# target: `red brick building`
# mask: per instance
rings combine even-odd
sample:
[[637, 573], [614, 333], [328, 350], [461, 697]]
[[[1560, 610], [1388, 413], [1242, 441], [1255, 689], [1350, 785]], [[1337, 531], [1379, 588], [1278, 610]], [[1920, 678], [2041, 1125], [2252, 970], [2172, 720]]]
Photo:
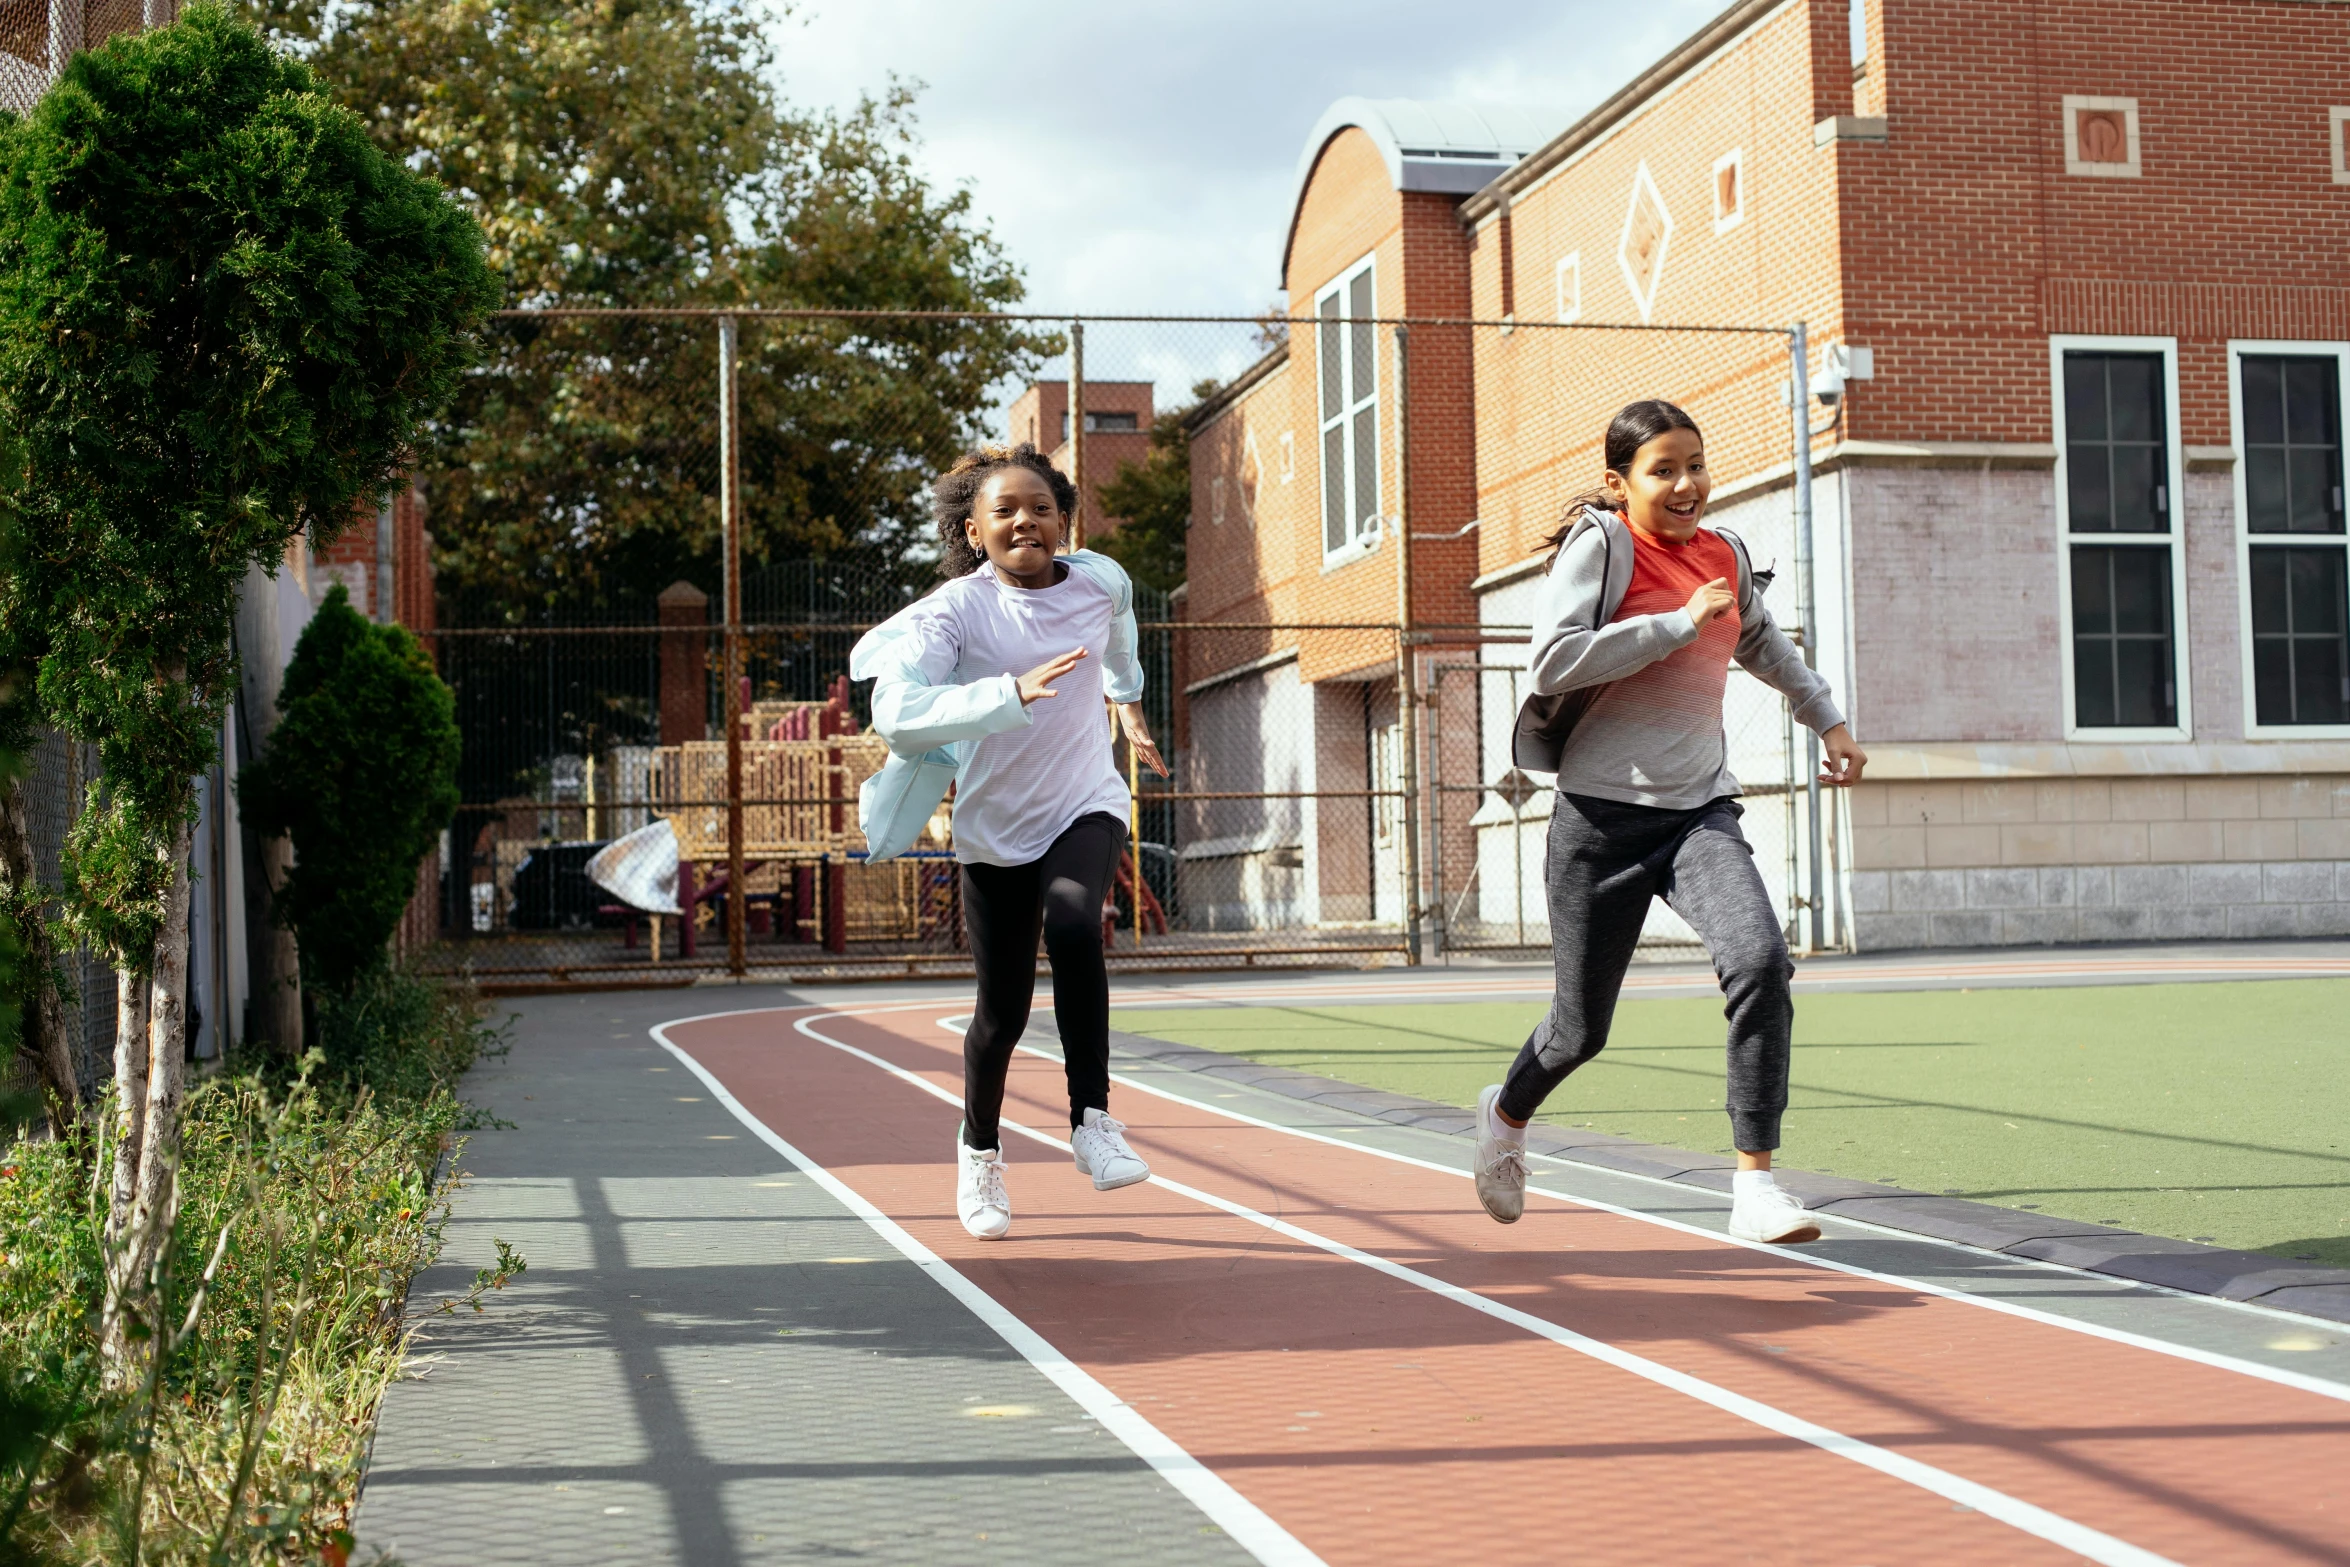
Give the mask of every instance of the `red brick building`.
[[[2345, 563], [2341, 414], [2350, 348], [2350, 7], [2288, 0], [2162, 0], [2121, 8], [2081, 0], [1863, 1], [1783, 0], [1741, 0], [1611, 98], [1463, 198], [1428, 200], [1427, 252], [1458, 236], [1468, 314], [1517, 325], [1469, 332], [1465, 386], [1412, 346], [1412, 535], [1442, 533], [1452, 482], [1421, 475], [1464, 451], [1473, 565], [1414, 544], [1415, 608], [1464, 593], [1487, 625], [1523, 624], [1563, 498], [1595, 481], [1605, 419], [1632, 396], [1672, 396], [1706, 424], [1718, 484], [1713, 515], [1783, 568], [1774, 610], [1797, 621], [1784, 339], [1594, 326], [1809, 326], [1808, 381], [1844, 381], [1833, 409], [1812, 402], [1818, 616], [1811, 640], [1874, 757], [1870, 782], [1837, 803], [1827, 831], [1833, 922], [1862, 947], [2350, 931], [2350, 564]], [[1330, 175], [1373, 150], [1344, 135], [1308, 151], [1326, 170], [1300, 190], [1287, 267], [1294, 316], [1310, 315], [1373, 246], [1370, 180], [1350, 205]], [[1197, 496], [1264, 477], [1264, 453], [1306, 441], [1314, 394], [1271, 363], [1200, 421]], [[1193, 614], [1250, 583], [1262, 603], [1350, 604], [1308, 506], [1260, 507], [1259, 548], [1193, 578]], [[1734, 763], [1752, 783], [1770, 760], [1760, 692], [1733, 697]], [[1505, 768], [1506, 679], [1485, 679], [1483, 773]], [[1311, 445], [1294, 456], [1307, 495], [1332, 469]], [[1431, 454], [1420, 420], [1471, 432]], [[1417, 198], [1398, 188], [1395, 250]]]
[[[1120, 519], [1108, 515], [1100, 503], [1099, 490], [1126, 463], [1139, 463], [1147, 455], [1154, 414], [1153, 383], [1146, 381], [1096, 381], [1085, 381], [1085, 494], [1082, 504], [1083, 524], [1089, 536], [1114, 531]], [[1012, 442], [1034, 444], [1065, 472], [1073, 471], [1069, 381], [1033, 382], [1013, 404], [1008, 419]]]

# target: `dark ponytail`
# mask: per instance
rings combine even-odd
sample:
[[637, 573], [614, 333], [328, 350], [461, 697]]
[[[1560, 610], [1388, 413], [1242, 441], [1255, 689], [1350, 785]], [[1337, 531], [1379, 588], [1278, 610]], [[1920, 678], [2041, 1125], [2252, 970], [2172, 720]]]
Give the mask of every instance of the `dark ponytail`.
[[983, 563], [984, 556], [971, 547], [966, 530], [980, 488], [991, 475], [1010, 467], [1024, 467], [1045, 480], [1062, 515], [1063, 543], [1067, 542], [1068, 519], [1077, 505], [1077, 492], [1073, 482], [1030, 443], [1013, 446], [986, 446], [962, 454], [932, 486], [933, 509], [941, 543], [940, 575], [948, 580], [966, 575]]
[[[1629, 403], [1614, 416], [1606, 431], [1603, 447], [1605, 470], [1628, 477], [1639, 450], [1649, 442], [1672, 430], [1685, 430], [1702, 439], [1702, 433], [1692, 417], [1677, 405], [1656, 398]], [[1567, 501], [1559, 529], [1545, 541], [1551, 549], [1561, 545], [1585, 509], [1621, 510], [1621, 505], [1604, 487], [1595, 487]]]

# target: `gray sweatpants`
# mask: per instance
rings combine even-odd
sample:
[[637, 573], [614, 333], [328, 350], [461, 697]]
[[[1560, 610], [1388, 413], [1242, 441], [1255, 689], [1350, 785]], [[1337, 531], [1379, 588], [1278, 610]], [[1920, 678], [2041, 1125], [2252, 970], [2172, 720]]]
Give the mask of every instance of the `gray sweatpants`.
[[1605, 1047], [1619, 993], [1652, 897], [1661, 897], [1705, 940], [1728, 1005], [1727, 1102], [1735, 1147], [1748, 1152], [1776, 1149], [1787, 1096], [1792, 1020], [1791, 965], [1777, 915], [1737, 823], [1742, 808], [1726, 797], [1692, 810], [1668, 810], [1564, 793], [1557, 796], [1547, 846], [1545, 877], [1554, 947], [1555, 991], [1551, 1011], [1529, 1036], [1508, 1073], [1498, 1106], [1514, 1120], [1529, 1120], [1561, 1081]]

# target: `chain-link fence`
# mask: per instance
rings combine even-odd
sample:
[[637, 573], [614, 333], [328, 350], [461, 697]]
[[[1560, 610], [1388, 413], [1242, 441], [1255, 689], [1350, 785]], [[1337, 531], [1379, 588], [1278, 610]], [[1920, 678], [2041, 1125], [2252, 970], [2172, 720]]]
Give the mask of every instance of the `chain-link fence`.
[[[836, 314], [556, 313], [511, 316], [420, 467], [441, 575], [435, 650], [464, 726], [463, 799], [442, 856], [427, 964], [499, 985], [675, 983], [710, 974], [941, 973], [967, 964], [949, 801], [911, 855], [868, 866], [855, 799], [886, 754], [846, 668], [855, 638], [937, 582], [927, 485], [961, 449], [986, 440], [1033, 441], [1079, 481], [1086, 543], [1120, 554], [1136, 577], [1148, 716], [1173, 769], [1164, 780], [1132, 768], [1134, 841], [1103, 917], [1121, 965], [1403, 961], [1547, 946], [1540, 853], [1550, 794], [1507, 756], [1544, 546], [1566, 497], [1596, 481], [1605, 420], [1629, 395], [1673, 396], [1707, 424], [1728, 519], [1786, 585], [1796, 560], [1785, 342], [1778, 334], [1528, 329], [1323, 314], [1287, 322]], [[1778, 695], [1735, 674], [1726, 724], [1759, 858], [1793, 918], [1805, 883], [1797, 751]], [[1801, 618], [1785, 584], [1770, 600], [1785, 624]], [[1661, 913], [1651, 943], [1693, 939]]]

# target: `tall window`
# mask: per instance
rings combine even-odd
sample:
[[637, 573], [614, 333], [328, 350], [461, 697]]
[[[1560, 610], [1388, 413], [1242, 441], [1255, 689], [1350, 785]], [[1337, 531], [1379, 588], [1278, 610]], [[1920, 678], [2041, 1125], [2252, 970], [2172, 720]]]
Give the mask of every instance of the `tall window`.
[[2239, 359], [2244, 518], [2255, 719], [2260, 726], [2350, 725], [2350, 563], [2346, 563], [2340, 360], [2332, 354], [2244, 354]]
[[1379, 513], [1379, 475], [1376, 329], [1368, 321], [1375, 313], [1373, 262], [1368, 258], [1316, 296], [1325, 555], [1335, 554], [1366, 541], [1376, 530]]
[[2077, 729], [2173, 729], [2179, 722], [2171, 441], [2164, 355], [2159, 352], [2065, 350], [2061, 356], [2064, 438], [2064, 499], [2070, 574], [2074, 725]]

